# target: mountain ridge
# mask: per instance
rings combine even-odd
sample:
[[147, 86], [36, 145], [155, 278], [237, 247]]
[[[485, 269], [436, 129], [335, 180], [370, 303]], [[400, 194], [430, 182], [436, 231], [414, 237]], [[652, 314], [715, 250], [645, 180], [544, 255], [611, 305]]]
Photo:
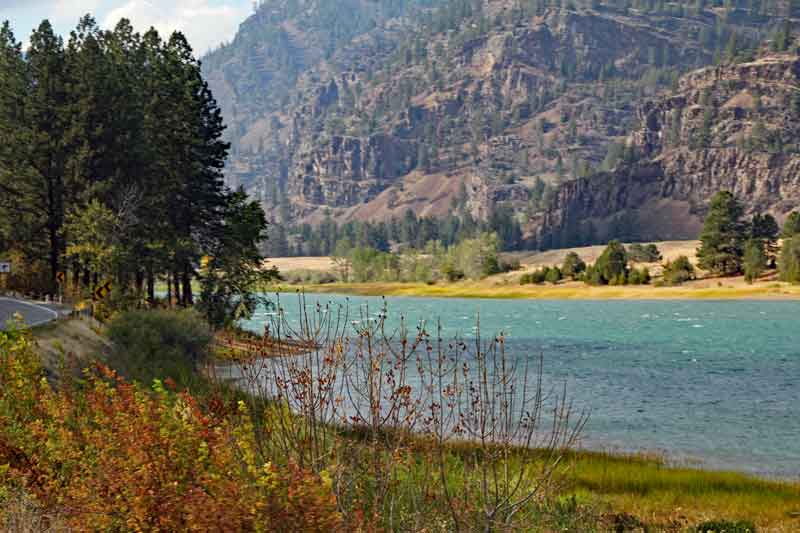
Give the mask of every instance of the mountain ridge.
[[[368, 30], [329, 50], [329, 56], [296, 75], [296, 84], [283, 100], [266, 108], [250, 105], [248, 121], [239, 121], [234, 111], [229, 139], [234, 142], [234, 154], [228, 173], [229, 184], [243, 186], [271, 209], [273, 220], [284, 224], [317, 223], [328, 215], [337, 220], [386, 220], [408, 209], [440, 217], [459, 203], [476, 218], [485, 219], [495, 208], [511, 208], [525, 229], [529, 246], [541, 246], [562, 230], [554, 201], [572, 181], [612, 170], [624, 159], [648, 157], [648, 145], [637, 138], [646, 115], [640, 109], [677, 82], [681, 74], [713, 64], [716, 55], [744, 63], [791, 6], [778, 4], [772, 16], [712, 7], [692, 11], [680, 3], [645, 11], [598, 4], [564, 8], [543, 3], [496, 0], [488, 2], [399, 2], [403, 17], [377, 17]], [[236, 105], [219, 86], [222, 60], [213, 54], [206, 63], [210, 81], [225, 110]], [[260, 8], [273, 11], [292, 2], [275, 1]], [[366, 9], [356, 0], [335, 0], [359, 9]], [[247, 50], [233, 45], [246, 58]]]

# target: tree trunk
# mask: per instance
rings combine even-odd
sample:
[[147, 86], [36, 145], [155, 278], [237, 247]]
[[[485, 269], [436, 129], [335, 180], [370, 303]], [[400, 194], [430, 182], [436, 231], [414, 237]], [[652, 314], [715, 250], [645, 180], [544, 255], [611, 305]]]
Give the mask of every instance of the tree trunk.
[[56, 277], [59, 271], [59, 253], [58, 230], [57, 226], [52, 222], [49, 226], [50, 252], [51, 283], [51, 285], [57, 285]]
[[147, 290], [148, 300], [151, 306], [155, 304], [155, 289], [154, 291], [155, 283], [153, 272], [148, 270], [147, 275]]
[[172, 275], [172, 279], [174, 284], [175, 300], [175, 305], [182, 306], [182, 298], [179, 278], [177, 273], [173, 271]]
[[170, 273], [167, 277], [167, 307], [170, 308], [172, 307], [173, 294], [172, 279], [172, 274]]
[[190, 267], [186, 266], [183, 273], [182, 277], [183, 289], [183, 303], [185, 307], [189, 307], [193, 306], [193, 294], [191, 284], [191, 276], [189, 271]]
[[137, 270], [136, 274], [135, 283], [135, 287], [137, 299], [141, 300], [143, 295], [144, 279], [145, 273], [141, 270]]

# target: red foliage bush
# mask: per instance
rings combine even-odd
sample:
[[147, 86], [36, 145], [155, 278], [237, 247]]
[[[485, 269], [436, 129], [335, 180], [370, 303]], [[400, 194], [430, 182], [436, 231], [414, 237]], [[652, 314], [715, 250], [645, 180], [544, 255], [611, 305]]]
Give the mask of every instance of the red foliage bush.
[[171, 394], [157, 381], [151, 391], [125, 382], [107, 367], [100, 366], [86, 374], [86, 380], [54, 390], [45, 379], [27, 335], [18, 332], [0, 333], [0, 499], [3, 486], [22, 485], [45, 509], [59, 513], [74, 530], [193, 530], [328, 531], [340, 528], [341, 520], [329, 483], [294, 465], [279, 467], [258, 458], [252, 422], [243, 403], [229, 415], [225, 410], [204, 410], [189, 393]]

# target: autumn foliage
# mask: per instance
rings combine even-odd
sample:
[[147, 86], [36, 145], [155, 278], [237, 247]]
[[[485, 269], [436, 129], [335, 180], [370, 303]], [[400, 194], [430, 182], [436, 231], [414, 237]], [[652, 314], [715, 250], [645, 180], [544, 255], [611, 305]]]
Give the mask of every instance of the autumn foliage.
[[227, 404], [220, 400], [199, 401], [187, 393], [174, 393], [157, 380], [151, 390], [127, 382], [102, 365], [85, 372], [85, 378], [54, 389], [48, 384], [27, 334], [19, 331], [0, 333], [0, 502], [10, 490], [24, 490], [46, 511], [56, 514], [75, 530], [182, 530], [328, 531], [337, 529], [341, 520], [329, 482], [289, 462], [278, 465], [260, 459], [250, 414], [244, 403]]

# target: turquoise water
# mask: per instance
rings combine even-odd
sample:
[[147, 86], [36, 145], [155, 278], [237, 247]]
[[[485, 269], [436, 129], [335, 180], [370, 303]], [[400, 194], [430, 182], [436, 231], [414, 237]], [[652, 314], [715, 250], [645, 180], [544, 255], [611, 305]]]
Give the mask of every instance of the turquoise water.
[[[545, 378], [552, 383], [565, 383], [577, 406], [590, 409], [592, 415], [584, 432], [584, 447], [625, 451], [657, 451], [676, 461], [694, 463], [710, 468], [736, 470], [770, 476], [800, 478], [800, 302], [770, 301], [702, 302], [690, 301], [561, 301], [404, 298], [386, 298], [389, 322], [397, 324], [402, 314], [411, 322], [440, 320], [446, 336], [473, 336], [478, 315], [483, 336], [505, 332], [508, 349], [514, 356], [545, 358]], [[349, 308], [351, 319], [357, 319], [365, 305], [373, 316], [382, 306], [382, 298], [327, 295], [306, 295], [306, 305], [331, 303]], [[297, 297], [282, 295], [280, 303], [290, 321], [298, 320], [300, 306]], [[267, 317], [263, 311], [245, 326], [261, 331]]]

